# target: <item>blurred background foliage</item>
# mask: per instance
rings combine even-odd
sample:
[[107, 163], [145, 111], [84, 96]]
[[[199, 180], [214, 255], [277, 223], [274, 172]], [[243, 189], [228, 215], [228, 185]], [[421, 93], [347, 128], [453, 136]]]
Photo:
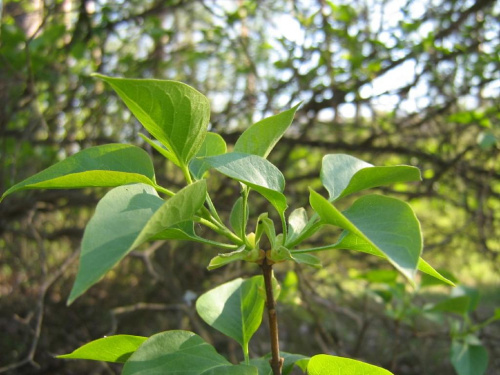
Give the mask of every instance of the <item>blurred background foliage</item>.
[[[423, 182], [378, 190], [408, 200], [421, 220], [425, 241], [425, 258], [436, 267], [453, 273], [462, 285], [480, 290], [481, 298], [476, 308], [467, 310], [471, 322], [485, 321], [499, 305], [500, 205], [500, 100], [500, 4], [492, 0], [260, 0], [9, 0], [0, 2], [0, 191], [85, 147], [112, 142], [127, 142], [142, 146], [154, 156], [158, 182], [174, 190], [181, 186], [182, 176], [137, 136], [144, 131], [108, 86], [89, 76], [94, 72], [132, 78], [176, 79], [195, 87], [212, 101], [211, 130], [221, 134], [231, 146], [245, 127], [262, 118], [303, 101], [292, 127], [269, 158], [285, 172], [290, 208], [307, 206], [307, 186], [319, 189], [318, 175], [322, 156], [328, 153], [348, 153], [377, 165], [410, 164], [422, 169]], [[83, 343], [113, 333], [148, 335], [166, 329], [194, 329], [235, 361], [240, 359], [236, 346], [208, 329], [195, 315], [192, 303], [196, 296], [224, 280], [258, 272], [254, 267], [237, 264], [209, 273], [205, 267], [217, 250], [191, 244], [159, 242], [136, 252], [69, 308], [65, 304], [77, 267], [79, 240], [97, 202], [105, 190], [31, 191], [10, 196], [0, 206], [0, 372], [24, 374], [113, 374], [120, 370], [104, 364], [54, 360], [53, 355], [71, 351]], [[275, 270], [284, 287], [279, 310], [284, 351], [308, 354], [323, 352], [357, 357], [388, 368], [398, 374], [454, 374], [449, 359], [451, 337], [462, 323], [447, 315], [436, 318], [424, 312], [426, 304], [442, 300], [451, 291], [443, 286], [407, 289], [382, 261], [366, 256], [338, 251], [321, 254], [325, 268], [319, 271], [284, 265]], [[487, 374], [500, 374], [500, 328], [493, 324], [477, 332], [490, 357]], [[214, 173], [209, 186], [221, 211], [228, 213], [239, 189]], [[264, 326], [250, 349], [258, 356], [268, 351]], [[338, 233], [323, 231], [313, 240], [319, 244], [334, 241]], [[262, 201], [256, 200], [255, 209], [269, 210]], [[386, 274], [369, 273], [378, 268]]]

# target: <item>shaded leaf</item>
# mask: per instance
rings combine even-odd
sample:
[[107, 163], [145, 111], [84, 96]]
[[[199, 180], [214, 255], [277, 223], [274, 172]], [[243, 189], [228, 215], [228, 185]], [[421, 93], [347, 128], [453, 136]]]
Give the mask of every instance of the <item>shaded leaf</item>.
[[330, 201], [334, 201], [340, 198], [359, 191], [375, 187], [388, 185], [401, 182], [416, 181], [421, 180], [419, 169], [411, 166], [392, 166], [376, 167], [352, 156], [343, 154], [331, 154], [324, 156], [321, 171], [321, 180], [330, 195]]
[[57, 358], [68, 359], [83, 359], [110, 362], [123, 363], [148, 339], [146, 337], [127, 335], [115, 335], [95, 340], [86, 344], [69, 354], [61, 355], [57, 356]]
[[488, 364], [488, 351], [481, 345], [470, 345], [465, 342], [461, 342], [454, 340], [456, 341], [452, 341], [450, 359], [453, 366], [458, 375], [481, 375], [485, 374]]
[[471, 303], [471, 299], [467, 296], [460, 296], [458, 297], [454, 297], [446, 299], [426, 309], [426, 311], [438, 311], [442, 312], [455, 313], [461, 315], [463, 315], [467, 313], [469, 309]]
[[249, 216], [249, 210], [244, 211], [244, 198], [240, 196], [236, 201], [231, 211], [230, 216], [230, 222], [231, 226], [236, 234], [241, 238], [245, 235], [245, 232]]
[[[281, 351], [280, 355], [284, 360], [282, 371], [282, 375], [289, 375], [292, 371], [295, 365], [303, 371], [305, 372], [309, 358], [303, 355], [297, 354], [293, 354]], [[269, 360], [271, 359], [271, 354], [269, 353], [264, 356], [259, 358], [255, 358], [250, 360], [250, 364], [257, 367], [259, 375], [272, 375], [272, 370], [270, 366]]]
[[327, 355], [322, 354], [311, 357], [307, 366], [307, 373], [310, 375], [331, 375], [335, 374], [350, 375], [355, 375], [359, 374], [366, 375], [393, 375], [389, 371], [379, 367], [359, 361], [347, 358]]
[[88, 223], [82, 240], [79, 270], [67, 303], [70, 304], [101, 278], [133, 249], [168, 228], [191, 219], [204, 202], [206, 191], [206, 182], [202, 180], [184, 188], [166, 202], [157, 196], [156, 192], [149, 186], [141, 184], [130, 185], [118, 187], [108, 192], [98, 204], [94, 215]]
[[234, 152], [257, 155], [266, 158], [292, 122], [296, 111], [300, 104], [298, 104], [292, 108], [281, 113], [264, 119], [254, 124], [244, 131], [235, 143]]
[[[197, 335], [191, 332], [175, 330], [160, 333], [152, 336], [128, 359], [123, 368], [122, 375], [135, 375], [139, 374], [158, 375], [178, 374], [191, 375], [202, 375], [215, 374], [219, 370], [223, 373], [228, 373], [226, 367], [234, 367], [224, 357], [217, 353], [214, 348]], [[237, 372], [234, 374], [257, 374], [256, 370], [253, 372]]]
[[88, 148], [77, 153], [13, 186], [4, 193], [0, 200], [14, 192], [27, 189], [68, 189], [88, 187], [112, 187], [134, 183], [144, 183], [156, 187], [153, 165], [149, 155], [139, 147], [121, 144], [107, 144]]
[[252, 336], [261, 324], [265, 301], [264, 294], [258, 290], [264, 288], [263, 280], [262, 276], [256, 276], [246, 280], [239, 278], [219, 286], [205, 293], [199, 297], [196, 303], [196, 309], [201, 318], [209, 325], [226, 335], [234, 339], [242, 346], [244, 353], [248, 354], [248, 344]]
[[180, 82], [164, 80], [112, 78], [98, 74], [93, 75], [102, 79], [111, 85], [137, 119], [141, 122], [143, 126], [173, 154], [180, 165], [186, 165], [197, 153], [202, 146], [207, 130], [210, 114], [210, 103], [205, 96], [193, 88]]

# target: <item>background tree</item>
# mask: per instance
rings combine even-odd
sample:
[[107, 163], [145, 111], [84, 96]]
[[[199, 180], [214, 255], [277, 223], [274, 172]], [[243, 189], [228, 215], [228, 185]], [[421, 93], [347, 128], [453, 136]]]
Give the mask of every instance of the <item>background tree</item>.
[[[473, 319], [482, 320], [498, 302], [498, 256], [500, 252], [499, 86], [500, 82], [500, 5], [494, 1], [354, 1], [147, 1], [55, 0], [20, 2], [11, 0], [3, 3], [0, 48], [0, 80], [1, 192], [26, 177], [83, 148], [104, 143], [130, 141], [150, 149], [139, 136], [140, 126], [109, 89], [89, 76], [93, 71], [118, 76], [180, 80], [194, 86], [212, 100], [212, 129], [233, 143], [241, 131], [257, 120], [302, 101], [295, 123], [270, 160], [281, 168], [297, 189], [305, 190], [318, 175], [321, 155], [327, 152], [348, 152], [378, 165], [404, 163], [420, 167], [425, 181], [411, 186], [398, 186], [389, 193], [409, 198], [422, 223], [426, 240], [426, 257], [454, 273], [467, 285], [480, 286], [487, 297]], [[119, 330], [145, 335], [167, 328], [189, 328], [200, 332], [235, 356], [232, 345], [208, 333], [189, 306], [194, 296], [208, 289], [195, 280], [208, 277], [228, 279], [240, 272], [238, 264], [210, 277], [205, 267], [213, 253], [193, 252], [188, 248], [160, 243], [134, 253], [135, 257], [117, 268], [115, 276], [106, 278], [107, 287], [97, 287], [68, 310], [63, 306], [73, 277], [81, 232], [101, 194], [91, 191], [46, 191], [9, 197], [0, 206], [0, 328], [3, 332], [1, 369], [18, 373], [91, 372], [110, 373], [112, 369], [99, 366], [84, 368], [52, 359], [50, 353], [59, 353], [102, 335]], [[422, 340], [409, 326], [390, 318], [359, 289], [360, 284], [342, 281], [358, 257], [344, 252], [324, 255], [327, 273], [282, 269], [281, 274], [290, 284], [290, 313], [307, 318], [302, 329], [315, 334], [308, 347], [350, 354], [390, 366], [397, 374], [452, 373], [451, 366], [438, 360], [424, 366], [421, 358], [440, 350], [447, 351], [447, 332]], [[492, 373], [498, 370], [498, 328], [483, 333], [483, 339], [490, 352]], [[158, 164], [155, 168], [163, 185], [177, 187], [181, 178], [169, 164]], [[386, 330], [392, 332], [397, 326], [399, 336], [416, 343], [403, 353], [393, 341], [383, 341]], [[283, 333], [291, 348], [304, 343], [294, 328]], [[238, 189], [221, 183], [210, 188], [221, 196], [237, 194]], [[304, 195], [287, 188], [294, 208], [305, 205]], [[122, 285], [137, 285], [135, 298], [123, 293]], [[374, 340], [385, 342], [387, 349], [373, 353]], [[308, 287], [297, 290], [296, 278], [303, 279]], [[325, 295], [336, 294], [335, 304], [326, 301]], [[182, 267], [182, 276], [171, 271]], [[145, 303], [131, 306], [138, 298]]]

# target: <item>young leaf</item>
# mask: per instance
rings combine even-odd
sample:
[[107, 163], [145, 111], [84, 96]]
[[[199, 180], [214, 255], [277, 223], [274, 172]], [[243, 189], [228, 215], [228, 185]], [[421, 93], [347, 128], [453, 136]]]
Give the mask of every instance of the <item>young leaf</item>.
[[174, 154], [180, 165], [187, 166], [189, 161], [194, 157], [202, 146], [207, 130], [210, 114], [210, 107], [209, 100], [202, 94], [193, 88], [180, 82], [145, 79], [128, 79], [107, 77], [99, 74], [94, 75], [109, 83], [122, 99], [130, 110], [146, 129], [170, 151]]
[[249, 216], [249, 212], [248, 208], [244, 213], [244, 198], [240, 196], [236, 201], [231, 211], [230, 216], [230, 222], [231, 226], [236, 234], [241, 238], [245, 235], [246, 226], [248, 221]]
[[471, 345], [465, 342], [454, 341], [452, 341], [450, 357], [453, 366], [458, 375], [481, 375], [485, 374], [488, 364], [488, 351], [481, 345]]
[[340, 198], [359, 191], [375, 187], [388, 185], [400, 182], [418, 181], [421, 179], [419, 169], [411, 166], [398, 166], [376, 167], [352, 156], [343, 154], [330, 154], [323, 157], [321, 172], [321, 181], [330, 194], [330, 201], [334, 201]]
[[242, 246], [235, 251], [227, 253], [223, 253], [216, 256], [216, 257], [212, 258], [207, 268], [210, 270], [216, 269], [226, 265], [232, 262], [240, 260], [245, 260], [249, 256], [250, 252], [246, 250], [245, 246]]
[[309, 221], [307, 213], [305, 209], [301, 207], [301, 208], [296, 209], [289, 215], [288, 222], [288, 236], [287, 240], [291, 243], [292, 242], [299, 237], [302, 232], [306, 227]]
[[146, 337], [127, 335], [116, 335], [99, 339], [86, 344], [69, 354], [61, 355], [57, 356], [57, 358], [68, 359], [83, 359], [110, 362], [125, 363], [130, 356], [148, 339]]
[[256, 123], [243, 132], [236, 142], [234, 148], [234, 152], [257, 155], [266, 158], [287, 129], [291, 124], [296, 111], [300, 104], [298, 104], [292, 108], [281, 113], [264, 119]]
[[216, 352], [215, 348], [207, 343], [200, 337], [192, 332], [175, 330], [160, 333], [152, 336], [139, 347], [126, 362], [123, 368], [122, 375], [138, 375], [142, 374], [155, 375], [181, 374], [188, 375], [232, 374], [231, 370], [235, 369], [234, 375], [257, 375], [257, 369], [251, 367], [250, 369], [240, 366], [234, 366], [222, 356]]
[[88, 187], [112, 187], [134, 183], [144, 183], [156, 187], [153, 165], [149, 155], [143, 150], [135, 146], [120, 144], [108, 144], [105, 145], [87, 148], [61, 161], [33, 176], [13, 186], [2, 195], [0, 201], [6, 196], [14, 192], [27, 189], [68, 189]]
[[347, 358], [320, 354], [312, 357], [309, 361], [307, 368], [307, 374], [312, 375], [352, 374], [375, 375], [394, 375], [390, 372], [382, 368], [359, 361]]
[[151, 187], [141, 184], [130, 185], [118, 187], [108, 192], [98, 204], [94, 215], [89, 222], [85, 230], [81, 246], [80, 263], [76, 279], [68, 300], [68, 305], [99, 280], [133, 249], [166, 229], [191, 219], [194, 214], [201, 206], [205, 200], [206, 188], [206, 182], [202, 180], [183, 189], [174, 196], [166, 201], [162, 200]]
[[252, 336], [261, 324], [265, 301], [264, 294], [258, 291], [264, 288], [262, 276], [256, 276], [246, 280], [239, 278], [219, 286], [205, 293], [199, 297], [196, 303], [196, 309], [201, 318], [209, 325], [226, 335], [234, 339], [241, 345], [246, 358], [248, 355], [248, 344]]
[[202, 146], [198, 152], [196, 158], [192, 159], [189, 165], [189, 168], [191, 172], [196, 179], [201, 179], [205, 173], [207, 171], [212, 167], [205, 162], [202, 158], [210, 156], [214, 156], [218, 155], [225, 154], [227, 150], [226, 144], [223, 138], [218, 134], [212, 132], [208, 132]]
[[392, 198], [376, 195], [369, 195], [361, 197], [347, 210], [343, 214], [338, 210], [327, 200], [317, 193], [311, 190], [310, 201], [311, 205], [325, 223], [335, 225], [349, 232], [339, 240], [339, 246], [355, 250], [359, 239], [383, 253], [394, 266], [413, 283], [414, 278], [422, 249], [422, 236], [419, 223], [410, 206], [402, 201]]
[[208, 157], [203, 159], [213, 168], [226, 176], [241, 182], [255, 190], [265, 197], [276, 209], [282, 217], [287, 207], [286, 198], [282, 193], [285, 186], [284, 176], [278, 168], [265, 159], [259, 156], [240, 153], [228, 153], [223, 155]]

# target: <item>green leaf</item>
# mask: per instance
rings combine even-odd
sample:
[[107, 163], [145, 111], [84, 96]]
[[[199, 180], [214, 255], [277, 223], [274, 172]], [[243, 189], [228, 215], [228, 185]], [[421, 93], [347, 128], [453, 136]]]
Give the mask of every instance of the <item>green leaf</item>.
[[[435, 276], [427, 274], [423, 274], [421, 278], [420, 287], [421, 288], [429, 287], [433, 286], [446, 284], [450, 285], [450, 281], [452, 282], [451, 286], [452, 285], [458, 281], [456, 277], [450, 272], [448, 270], [440, 269], [438, 275], [440, 275], [436, 278]], [[444, 276], [446, 280], [442, 280], [439, 278]]]
[[166, 202], [157, 196], [156, 192], [149, 186], [141, 184], [130, 185], [118, 187], [108, 192], [98, 204], [94, 215], [89, 222], [85, 230], [81, 246], [80, 263], [76, 279], [68, 300], [68, 305], [99, 280], [133, 249], [162, 232], [166, 229], [191, 219], [204, 202], [206, 191], [206, 182], [202, 180], [184, 188]]
[[109, 83], [144, 127], [174, 155], [179, 165], [187, 166], [188, 162], [195, 156], [202, 146], [207, 130], [210, 114], [210, 104], [208, 99], [202, 94], [193, 88], [180, 82], [145, 79], [128, 79], [107, 77], [99, 74], [93, 74]]
[[201, 208], [205, 201], [206, 193], [206, 180], [201, 180], [187, 186], [181, 190], [174, 196], [167, 200], [153, 215], [143, 228], [131, 247], [136, 247], [153, 237], [161, 233], [166, 229], [192, 219], [196, 212]]
[[350, 375], [356, 375], [360, 374], [365, 375], [393, 375], [389, 371], [379, 367], [359, 361], [347, 358], [346, 358], [321, 354], [312, 357], [309, 361], [307, 368], [307, 373], [310, 375], [331, 375], [335, 374]]
[[281, 113], [264, 119], [254, 124], [242, 133], [236, 142], [234, 148], [234, 152], [257, 155], [266, 158], [279, 140], [291, 124], [293, 120], [296, 111], [300, 104], [298, 104], [292, 108]]
[[422, 236], [418, 220], [409, 205], [397, 199], [376, 195], [369, 195], [359, 198], [349, 209], [342, 213], [338, 210], [327, 200], [317, 193], [311, 190], [310, 201], [311, 205], [325, 223], [337, 226], [347, 231], [336, 244], [337, 248], [343, 248], [358, 250], [360, 245], [364, 247], [369, 246], [383, 253], [394, 266], [413, 283], [422, 248]]
[[418, 168], [407, 166], [398, 166], [376, 167], [352, 156], [343, 154], [331, 154], [324, 156], [321, 171], [321, 181], [330, 194], [330, 201], [334, 201], [340, 198], [359, 191], [375, 187], [388, 185], [396, 183], [421, 180], [420, 172]]
[[240, 196], [236, 201], [231, 211], [230, 216], [230, 222], [231, 226], [236, 234], [242, 239], [245, 234], [246, 228], [249, 216], [249, 210], [244, 211], [244, 198]]
[[11, 187], [1, 196], [0, 201], [6, 196], [14, 192], [27, 189], [68, 189], [88, 187], [112, 187], [134, 183], [144, 183], [156, 187], [153, 165], [149, 155], [143, 150], [135, 146], [120, 144], [108, 144], [102, 146], [98, 146], [85, 149]]
[[305, 253], [303, 254], [291, 254], [293, 260], [298, 263], [308, 265], [315, 268], [319, 268], [318, 269], [322, 267], [321, 261], [318, 257], [311, 254]]
[[110, 362], [123, 363], [148, 339], [146, 337], [127, 335], [116, 335], [99, 339], [86, 344], [69, 354], [61, 355], [57, 356], [57, 358], [68, 359], [83, 359]]
[[258, 375], [259, 373], [257, 367], [243, 364], [238, 365], [233, 365], [215, 368], [203, 373], [202, 375]]
[[418, 270], [436, 279], [441, 281], [445, 284], [452, 286], [455, 286], [456, 279], [453, 277], [448, 277], [444, 276], [439, 272], [434, 269], [431, 265], [427, 263], [424, 259], [420, 258], [418, 265]]
[[244, 245], [235, 251], [227, 253], [222, 253], [211, 259], [211, 260], [207, 268], [210, 270], [216, 269], [235, 261], [244, 260], [249, 256], [250, 252], [246, 249]]
[[196, 309], [201, 318], [209, 325], [226, 335], [236, 340], [242, 347], [246, 358], [248, 355], [248, 344], [252, 336], [261, 324], [265, 300], [264, 295], [259, 289], [263, 290], [264, 286], [262, 276], [256, 276], [246, 280], [239, 278], [219, 286], [205, 293], [199, 297], [196, 303]]
[[[282, 371], [282, 375], [289, 375], [292, 371], [295, 366], [299, 367], [302, 371], [306, 372], [307, 364], [310, 358], [303, 355], [297, 354], [293, 354], [281, 351], [280, 355], [284, 360]], [[250, 360], [250, 364], [257, 367], [259, 375], [272, 375], [272, 370], [270, 366], [269, 360], [271, 359], [271, 354], [269, 353], [264, 356], [259, 358], [255, 358]]]
[[460, 296], [458, 297], [449, 298], [434, 305], [426, 309], [426, 311], [436, 311], [454, 313], [464, 316], [468, 311], [471, 303], [471, 299], [467, 296]]
[[215, 169], [226, 176], [241, 182], [255, 190], [265, 197], [276, 209], [282, 217], [287, 207], [286, 198], [282, 193], [285, 186], [285, 181], [282, 173], [278, 168], [265, 159], [259, 156], [240, 153], [226, 153], [228, 154], [204, 158], [204, 160]]
[[300, 236], [300, 235], [306, 227], [309, 221], [307, 213], [305, 209], [301, 207], [301, 208], [296, 209], [289, 215], [288, 222], [288, 234], [287, 241], [291, 243]]
[[[156, 375], [181, 374], [186, 375], [206, 375], [220, 373], [230, 374], [230, 369], [242, 367], [234, 366], [230, 363], [222, 356], [216, 352], [215, 348], [210, 345], [197, 335], [191, 332], [174, 330], [160, 333], [152, 336], [136, 351], [132, 355], [127, 361], [123, 368], [122, 375], [137, 375], [141, 374]], [[249, 375], [258, 374], [256, 369], [252, 372], [239, 371], [234, 373], [240, 375]]]
[[452, 341], [450, 359], [453, 366], [458, 375], [482, 375], [485, 373], [488, 366], [488, 352], [482, 345], [470, 345], [464, 342]]
[[189, 165], [189, 168], [193, 176], [197, 179], [201, 179], [205, 173], [207, 171], [212, 167], [201, 158], [210, 156], [214, 156], [218, 155], [225, 154], [227, 150], [226, 144], [223, 138], [218, 134], [212, 132], [208, 132], [202, 146], [198, 152], [196, 158], [192, 159]]
[[181, 167], [181, 165], [176, 156], [162, 145], [159, 141], [156, 141], [149, 138], [145, 135], [139, 132], [139, 136], [147, 143], [162, 155], [166, 158], [171, 161], [176, 165], [180, 167]]
[[452, 288], [451, 295], [453, 297], [463, 297], [465, 296], [469, 298], [470, 302], [469, 306], [468, 307], [467, 312], [471, 312], [476, 309], [479, 303], [480, 299], [480, 294], [478, 290], [474, 288], [467, 287], [462, 285], [460, 285], [453, 289]]

